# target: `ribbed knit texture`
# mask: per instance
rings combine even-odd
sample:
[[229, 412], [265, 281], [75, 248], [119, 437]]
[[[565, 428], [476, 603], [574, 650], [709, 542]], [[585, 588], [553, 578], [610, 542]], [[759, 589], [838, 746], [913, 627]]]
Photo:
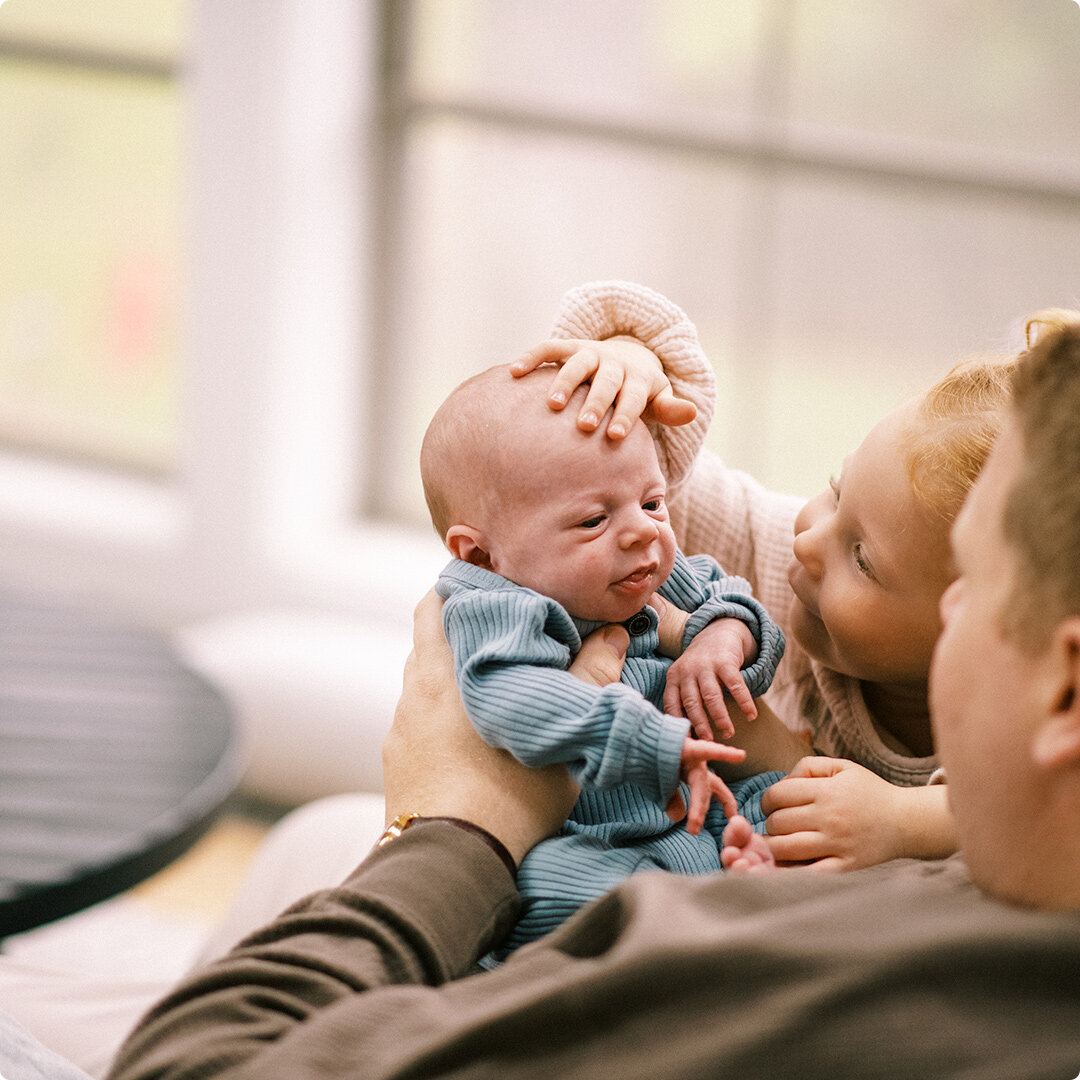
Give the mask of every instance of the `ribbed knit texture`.
[[[544, 842], [525, 857], [517, 878], [523, 897], [523, 918], [507, 943], [507, 950], [550, 930], [587, 900], [601, 895], [630, 872], [659, 868], [687, 874], [719, 870], [718, 844], [724, 821], [712, 816], [712, 830], [693, 837], [662, 811], [676, 787], [683, 742], [689, 731], [689, 722], [660, 711], [670, 659], [658, 655], [658, 620], [654, 609], [645, 607], [644, 629], [631, 637], [621, 682], [602, 687], [587, 685], [567, 672], [583, 638], [601, 624], [574, 619], [555, 601], [479, 567], [453, 559], [440, 577], [436, 589], [445, 600], [443, 618], [465, 707], [482, 738], [533, 767], [563, 761], [584, 789], [561, 836]], [[717, 617], [736, 617], [747, 623], [759, 643], [758, 657], [743, 671], [755, 696], [766, 691], [783, 651], [783, 637], [743, 580], [725, 575], [715, 561], [700, 555], [689, 561], [678, 552], [672, 574], [659, 591], [664, 598], [693, 613], [684, 641]]]

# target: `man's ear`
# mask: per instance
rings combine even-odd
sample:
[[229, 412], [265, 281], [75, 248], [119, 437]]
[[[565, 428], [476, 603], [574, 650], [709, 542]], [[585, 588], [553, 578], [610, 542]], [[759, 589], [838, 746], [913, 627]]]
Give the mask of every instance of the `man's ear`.
[[1072, 617], [1063, 621], [1056, 630], [1043, 660], [1051, 674], [1046, 684], [1050, 695], [1046, 700], [1048, 707], [1034, 736], [1033, 751], [1036, 764], [1048, 770], [1071, 766], [1080, 768], [1080, 617]]
[[448, 530], [445, 541], [447, 546], [454, 558], [487, 569], [492, 569], [490, 554], [486, 546], [487, 541], [479, 530], [467, 525], [454, 525]]

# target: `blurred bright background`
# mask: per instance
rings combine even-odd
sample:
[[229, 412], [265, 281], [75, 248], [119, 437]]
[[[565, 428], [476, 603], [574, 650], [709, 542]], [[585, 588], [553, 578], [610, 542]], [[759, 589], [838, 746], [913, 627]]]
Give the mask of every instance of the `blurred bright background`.
[[721, 383], [712, 447], [774, 488], [812, 495], [879, 416], [968, 353], [1014, 351], [1025, 316], [1038, 307], [1080, 305], [1080, 7], [1072, 0], [88, 0], [5, 0], [0, 14], [0, 581], [75, 593], [174, 631], [228, 683], [246, 649], [268, 670], [307, 665], [311, 683], [340, 681], [358, 654], [350, 626], [393, 646], [378, 663], [383, 719], [396, 691], [412, 607], [444, 560], [426, 522], [416, 466], [420, 434], [439, 400], [463, 377], [545, 338], [562, 292], [586, 279], [623, 278], [647, 283], [677, 301], [696, 323]]

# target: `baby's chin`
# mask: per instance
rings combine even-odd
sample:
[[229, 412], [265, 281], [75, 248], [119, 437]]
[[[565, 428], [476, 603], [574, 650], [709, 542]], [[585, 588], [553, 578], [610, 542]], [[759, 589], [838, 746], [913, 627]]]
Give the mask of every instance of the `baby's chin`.
[[569, 613], [575, 618], [585, 622], [596, 622], [606, 624], [623, 624], [630, 620], [647, 606], [654, 603], [655, 592], [638, 599], [629, 599], [624, 603], [613, 601], [593, 608], [579, 609], [568, 609]]

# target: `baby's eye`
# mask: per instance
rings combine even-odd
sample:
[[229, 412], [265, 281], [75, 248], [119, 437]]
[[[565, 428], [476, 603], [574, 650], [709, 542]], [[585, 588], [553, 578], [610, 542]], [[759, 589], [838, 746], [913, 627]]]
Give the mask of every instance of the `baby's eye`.
[[588, 529], [597, 529], [603, 522], [605, 520], [603, 515], [598, 515], [580, 522], [578, 526], [579, 528]]
[[839, 482], [835, 477], [830, 475], [828, 483], [835, 500], [839, 501], [840, 493], [840, 487]]
[[646, 501], [641, 505], [646, 512], [654, 513], [660, 510], [663, 505], [663, 499], [660, 497], [656, 497]]

